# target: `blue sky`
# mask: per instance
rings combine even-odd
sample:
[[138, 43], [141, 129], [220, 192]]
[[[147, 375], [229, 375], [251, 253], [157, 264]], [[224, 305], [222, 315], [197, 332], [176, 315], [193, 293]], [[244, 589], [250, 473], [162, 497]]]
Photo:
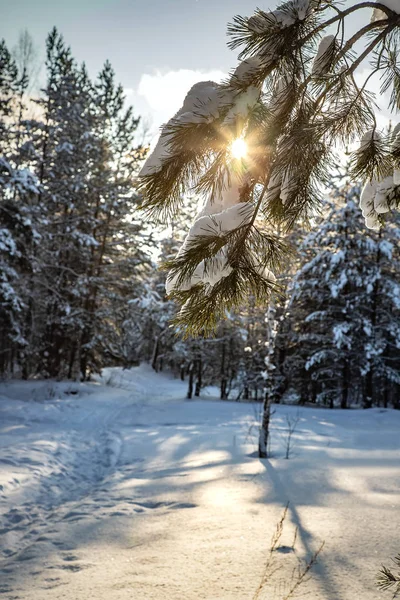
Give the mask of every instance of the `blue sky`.
[[[45, 36], [55, 24], [63, 34], [78, 61], [85, 61], [93, 77], [98, 72], [106, 59], [110, 60], [116, 72], [117, 78], [126, 89], [128, 102], [134, 105], [137, 112], [157, 126], [169, 118], [179, 107], [188, 88], [198, 80], [222, 78], [236, 63], [236, 54], [227, 48], [226, 26], [235, 14], [250, 15], [257, 4], [264, 10], [275, 8], [277, 0], [147, 0], [12, 0], [0, 0], [1, 19], [0, 26], [0, 36], [5, 38], [10, 47], [15, 43], [21, 30], [28, 28], [39, 47], [43, 58]], [[345, 4], [354, 3], [349, 0]]]
[[[27, 27], [44, 54], [44, 40], [49, 30], [56, 25], [62, 33], [79, 61], [85, 61], [92, 75], [99, 71], [105, 60], [109, 59], [116, 70], [117, 78], [127, 90], [129, 99], [139, 111], [149, 116], [157, 125], [179, 106], [185, 89], [198, 80], [204, 79], [204, 74], [217, 76], [228, 72], [236, 62], [236, 55], [226, 47], [226, 24], [236, 13], [251, 14], [255, 6], [253, 0], [72, 0], [62, 2], [57, 0], [0, 0], [1, 19], [0, 26], [0, 37], [4, 37], [10, 46], [16, 42], [19, 32]], [[264, 2], [264, 7], [273, 7], [277, 3], [273, 0]]]

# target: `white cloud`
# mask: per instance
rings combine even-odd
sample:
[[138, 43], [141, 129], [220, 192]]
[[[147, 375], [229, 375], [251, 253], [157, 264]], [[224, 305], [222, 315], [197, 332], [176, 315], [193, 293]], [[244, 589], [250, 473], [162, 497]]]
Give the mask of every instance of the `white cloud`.
[[151, 113], [152, 118], [155, 128], [169, 120], [179, 109], [182, 105], [185, 96], [188, 91], [196, 82], [210, 80], [219, 82], [228, 75], [218, 70], [205, 72], [198, 70], [193, 70], [181, 69], [176, 71], [170, 71], [166, 72], [156, 71], [152, 74], [143, 74], [139, 83], [137, 94], [145, 99]]

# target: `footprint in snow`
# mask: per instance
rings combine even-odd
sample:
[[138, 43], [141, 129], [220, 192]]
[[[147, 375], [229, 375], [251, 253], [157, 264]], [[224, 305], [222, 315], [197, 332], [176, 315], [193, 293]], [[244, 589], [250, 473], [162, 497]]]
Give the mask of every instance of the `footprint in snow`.
[[295, 552], [293, 547], [286, 546], [282, 545], [284, 546], [278, 546], [280, 547], [276, 548], [276, 552], [282, 553], [283, 554], [287, 554]]
[[83, 517], [87, 516], [87, 513], [80, 512], [76, 511], [72, 511], [68, 513], [63, 517], [63, 520], [79, 520]]
[[139, 511], [141, 512], [145, 509], [150, 509], [167, 508], [176, 510], [177, 509], [185, 509], [194, 508], [198, 505], [191, 503], [183, 503], [171, 502], [165, 501], [167, 502], [140, 502], [142, 503], [136, 502], [135, 505], [141, 508], [137, 509], [137, 508], [133, 509], [137, 512]]
[[89, 565], [84, 565], [72, 564], [70, 565], [60, 565], [57, 567], [55, 568], [58, 568], [72, 572], [78, 572], [84, 569], [89, 567]]
[[62, 560], [66, 562], [70, 562], [74, 561], [79, 560], [79, 557], [71, 554], [72, 555], [69, 555], [62, 557]]

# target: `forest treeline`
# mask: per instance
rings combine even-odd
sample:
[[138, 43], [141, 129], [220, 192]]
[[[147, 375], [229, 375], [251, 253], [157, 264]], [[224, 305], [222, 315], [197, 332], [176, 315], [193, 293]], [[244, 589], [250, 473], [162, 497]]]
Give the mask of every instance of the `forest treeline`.
[[84, 65], [79, 65], [55, 28], [48, 36], [46, 44], [46, 81], [39, 97], [32, 101], [27, 93], [29, 81], [25, 68], [18, 68], [4, 41], [0, 45], [1, 128], [0, 169], [1, 204], [0, 210], [1, 292], [0, 334], [1, 338], [0, 371], [25, 377], [85, 377], [108, 361], [121, 358], [122, 329], [130, 309], [127, 303], [135, 289], [138, 294], [144, 272], [151, 266], [147, 246], [152, 243], [147, 229], [135, 219], [134, 209], [138, 202], [132, 179], [145, 152], [135, 138], [139, 121], [130, 107], [126, 109], [123, 88], [116, 83], [113, 69], [107, 61], [95, 81], [91, 80]]
[[171, 324], [179, 308], [165, 295], [165, 273], [157, 269], [153, 259], [158, 247], [163, 261], [175, 255], [193, 213], [195, 199], [188, 200], [188, 212], [182, 211], [181, 221], [154, 238], [155, 227], [138, 208], [140, 200], [134, 181], [147, 149], [138, 139], [139, 117], [126, 104], [123, 92], [108, 61], [94, 80], [83, 65], [78, 64], [59, 32], [52, 30], [46, 41], [46, 82], [37, 98], [30, 94], [28, 60], [18, 60], [3, 41], [0, 45], [0, 369], [1, 377], [86, 379], [106, 365], [130, 366], [148, 360], [156, 370], [169, 369], [188, 382], [188, 397], [197, 396], [204, 385], [219, 385], [221, 399], [262, 400], [268, 393], [274, 401], [312, 402], [326, 406], [400, 406], [400, 292], [399, 221], [393, 217], [379, 233], [366, 229], [358, 206], [360, 189], [338, 176], [332, 178], [332, 189], [322, 217], [316, 218], [312, 232], [304, 232], [300, 224], [287, 238], [294, 252], [279, 280], [283, 293], [268, 306], [256, 306], [253, 297], [242, 310], [227, 314], [212, 338], [183, 339]]

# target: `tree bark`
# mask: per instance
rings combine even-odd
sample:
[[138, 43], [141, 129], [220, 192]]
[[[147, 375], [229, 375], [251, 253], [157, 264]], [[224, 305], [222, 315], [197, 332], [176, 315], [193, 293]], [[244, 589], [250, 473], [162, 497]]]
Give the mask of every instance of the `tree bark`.
[[196, 370], [197, 374], [197, 378], [195, 388], [195, 396], [198, 397], [200, 396], [200, 393], [202, 385], [202, 359], [200, 354], [199, 357], [196, 362], [197, 362], [197, 368]]
[[188, 384], [187, 399], [192, 399], [193, 395], [193, 391], [194, 373], [194, 366], [192, 362], [189, 366], [189, 379]]
[[372, 407], [373, 399], [373, 374], [374, 376], [372, 365], [371, 367], [367, 374], [366, 373], [365, 384], [365, 392], [364, 397], [363, 406], [366, 410]]
[[344, 360], [342, 375], [343, 374], [342, 396], [341, 397], [341, 409], [347, 409], [348, 407], [348, 403], [349, 381], [349, 364], [347, 359]]
[[271, 405], [272, 401], [271, 396], [267, 391], [265, 398], [263, 408], [263, 413], [259, 436], [259, 458], [268, 458], [268, 450], [269, 430], [271, 411]]
[[222, 347], [221, 368], [220, 393], [220, 399], [222, 400], [226, 400], [227, 398], [226, 394], [227, 384], [227, 380], [225, 372], [226, 349], [225, 339], [224, 339], [222, 343]]
[[157, 360], [159, 352], [159, 336], [156, 336], [154, 344], [152, 356], [152, 360], [151, 364], [153, 369], [157, 372]]

